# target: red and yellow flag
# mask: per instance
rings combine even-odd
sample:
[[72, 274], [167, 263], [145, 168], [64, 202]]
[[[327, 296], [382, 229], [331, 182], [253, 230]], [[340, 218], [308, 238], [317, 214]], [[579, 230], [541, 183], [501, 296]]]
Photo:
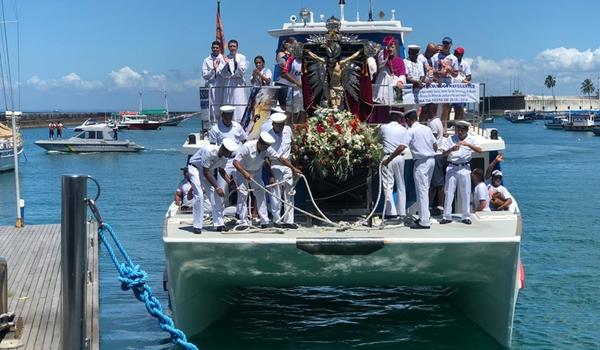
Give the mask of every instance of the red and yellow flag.
[[225, 40], [224, 36], [223, 25], [220, 12], [220, 1], [217, 1], [217, 5], [216, 24], [216, 39], [220, 44], [220, 50], [221, 54], [224, 54]]

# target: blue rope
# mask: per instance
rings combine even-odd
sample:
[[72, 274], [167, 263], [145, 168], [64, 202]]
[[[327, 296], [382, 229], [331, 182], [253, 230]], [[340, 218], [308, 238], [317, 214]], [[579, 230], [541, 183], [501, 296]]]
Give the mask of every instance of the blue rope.
[[[111, 226], [105, 223], [99, 225], [98, 232], [100, 240], [106, 248], [119, 274], [118, 278], [121, 283], [121, 288], [123, 291], [132, 290], [137, 300], [145, 303], [146, 308], [150, 315], [158, 319], [159, 325], [162, 329], [170, 334], [172, 342], [188, 350], [199, 350], [195, 345], [187, 341], [186, 335], [180, 330], [176, 328], [172, 319], [163, 312], [162, 307], [159, 300], [153, 296], [151, 289], [146, 282], [149, 275], [137, 265], [134, 264], [116, 236]], [[125, 260], [125, 262], [120, 262], [111, 246], [107, 240], [104, 231], [108, 232], [114, 243]]]

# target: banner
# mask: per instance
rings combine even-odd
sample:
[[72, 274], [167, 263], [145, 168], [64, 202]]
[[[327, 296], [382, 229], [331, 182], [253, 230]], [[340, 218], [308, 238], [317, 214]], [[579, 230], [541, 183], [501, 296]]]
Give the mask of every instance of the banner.
[[400, 104], [416, 104], [439, 103], [479, 103], [479, 84], [458, 84], [441, 84], [438, 86], [431, 85], [431, 86], [416, 90], [409, 86], [405, 86], [402, 92], [402, 96], [401, 103], [397, 97], [395, 101]]

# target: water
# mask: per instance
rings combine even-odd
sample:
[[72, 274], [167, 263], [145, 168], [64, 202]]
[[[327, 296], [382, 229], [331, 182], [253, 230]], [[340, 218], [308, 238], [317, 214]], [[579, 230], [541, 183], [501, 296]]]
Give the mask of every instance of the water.
[[[515, 317], [513, 349], [600, 349], [600, 273], [597, 265], [600, 260], [600, 218], [597, 211], [600, 195], [597, 173], [600, 168], [600, 138], [590, 133], [570, 133], [545, 129], [540, 121], [533, 124], [511, 124], [499, 119], [494, 125], [508, 144], [503, 170], [507, 186], [519, 202], [523, 215], [522, 257], [526, 273], [526, 288], [520, 292]], [[498, 345], [464, 317], [446, 301], [444, 290], [437, 289], [329, 288], [249, 289], [225, 316], [194, 341], [203, 349], [499, 349]], [[32, 141], [46, 137], [46, 129], [24, 129], [27, 160], [22, 163], [22, 195], [26, 200], [26, 224], [60, 223], [60, 175], [73, 173], [90, 174], [102, 183], [102, 195], [98, 204], [106, 221], [113, 226], [134, 260], [149, 272], [151, 288], [165, 306], [168, 299], [161, 285], [164, 257], [161, 239], [163, 215], [172, 196], [185, 160], [178, 150], [186, 135], [198, 127], [198, 120], [188, 120], [178, 127], [146, 132], [123, 132], [120, 136], [146, 146], [147, 150], [138, 154], [47, 154]], [[143, 305], [135, 300], [131, 293], [120, 291], [114, 268], [103, 249], [101, 257], [101, 346], [105, 349], [174, 349], [165, 333], [161, 332], [156, 321], [148, 316]], [[0, 174], [0, 225], [14, 225], [14, 182], [12, 173]]]

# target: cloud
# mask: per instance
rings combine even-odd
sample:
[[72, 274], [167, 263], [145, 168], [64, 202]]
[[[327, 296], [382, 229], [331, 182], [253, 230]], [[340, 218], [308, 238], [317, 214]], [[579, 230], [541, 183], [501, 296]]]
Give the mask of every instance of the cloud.
[[105, 85], [99, 81], [87, 81], [82, 79], [78, 74], [72, 72], [59, 79], [43, 79], [36, 75], [33, 76], [26, 81], [26, 84], [34, 87], [40, 90], [47, 90], [51, 88], [66, 88], [76, 90], [93, 90], [102, 88]]
[[49, 88], [50, 86], [49, 82], [43, 79], [36, 75], [35, 75], [28, 79], [26, 83], [35, 87], [41, 90], [45, 90]]
[[559, 47], [560, 48], [547, 49], [541, 52], [535, 57], [535, 61], [544, 68], [549, 68], [558, 71], [596, 71], [600, 66], [600, 48], [593, 50], [589, 49], [582, 51], [575, 48], [571, 48]]
[[144, 79], [143, 79], [142, 75], [136, 72], [127, 65], [119, 70], [115, 72], [116, 71], [112, 71], [108, 74], [114, 83], [118, 88], [134, 88], [139, 87], [142, 83]]
[[478, 56], [471, 61], [471, 68], [474, 76], [490, 78], [507, 78], [513, 76], [516, 72], [522, 68], [522, 62], [516, 59], [508, 58], [497, 61]]

